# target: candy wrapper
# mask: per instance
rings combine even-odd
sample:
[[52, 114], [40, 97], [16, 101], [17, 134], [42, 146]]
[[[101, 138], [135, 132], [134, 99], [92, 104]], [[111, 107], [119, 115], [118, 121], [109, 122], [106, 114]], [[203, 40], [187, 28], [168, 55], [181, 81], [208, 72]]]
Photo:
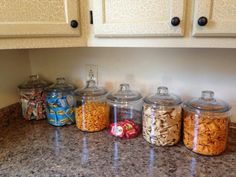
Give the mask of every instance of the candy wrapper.
[[75, 119], [74, 104], [74, 96], [72, 95], [63, 95], [59, 93], [52, 93], [48, 95], [46, 99], [47, 105], [47, 112], [48, 122], [53, 125], [56, 126], [60, 126], [69, 125], [75, 123]]
[[36, 119], [36, 120], [45, 119], [46, 117], [46, 108], [45, 99], [45, 95], [42, 89], [31, 89], [33, 90], [21, 92], [21, 96], [20, 101], [21, 99], [23, 117], [27, 120], [31, 120]]
[[123, 121], [118, 121], [120, 122], [110, 124], [109, 133], [114, 136], [121, 138], [126, 138], [128, 139], [137, 137], [140, 132], [141, 128], [140, 129], [140, 125], [137, 124], [130, 120], [127, 120]]
[[140, 133], [141, 127], [141, 112], [136, 110], [124, 108], [114, 107], [115, 106], [110, 106], [110, 123], [111, 121], [109, 132], [111, 134], [114, 136], [122, 138], [132, 138], [136, 137]]

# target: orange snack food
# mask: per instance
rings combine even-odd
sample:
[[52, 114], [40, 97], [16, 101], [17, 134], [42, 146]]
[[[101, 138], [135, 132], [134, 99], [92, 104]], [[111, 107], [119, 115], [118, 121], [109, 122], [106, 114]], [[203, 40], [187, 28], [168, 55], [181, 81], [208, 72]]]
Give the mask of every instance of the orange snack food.
[[188, 112], [186, 112], [184, 116], [184, 143], [187, 148], [192, 150], [194, 152], [199, 153], [205, 155], [218, 155], [225, 151], [227, 145], [228, 133], [229, 117], [216, 117], [212, 118], [206, 115], [196, 116], [192, 113]]
[[186, 147], [194, 152], [199, 154], [211, 156], [218, 155], [224, 152], [227, 146], [228, 134], [229, 125], [231, 114], [231, 106], [225, 102], [214, 97], [214, 91], [206, 90], [202, 92], [201, 98], [195, 98], [188, 101], [183, 104], [184, 114], [183, 118], [184, 122], [183, 121], [184, 135], [183, 140]]
[[102, 130], [108, 127], [109, 123], [109, 107], [106, 102], [85, 102], [85, 103], [77, 108], [76, 109], [76, 124], [79, 129], [83, 131], [92, 132], [94, 132]]

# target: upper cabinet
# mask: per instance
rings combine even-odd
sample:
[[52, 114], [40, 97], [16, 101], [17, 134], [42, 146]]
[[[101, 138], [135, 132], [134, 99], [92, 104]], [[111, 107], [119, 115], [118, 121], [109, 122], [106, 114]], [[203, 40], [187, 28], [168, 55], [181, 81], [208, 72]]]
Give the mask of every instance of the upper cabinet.
[[29, 37], [52, 36], [80, 36], [80, 15], [79, 0], [0, 0], [0, 37]]
[[[85, 46], [98, 47], [192, 47], [200, 48], [204, 47], [229, 48], [236, 48], [236, 0], [0, 0], [0, 49], [33, 48], [77, 47]], [[191, 37], [193, 36], [204, 36], [202, 37]]]
[[94, 33], [96, 37], [139, 37], [172, 36], [184, 36], [185, 16], [185, 0], [120, 0], [93, 0]]
[[236, 0], [195, 0], [194, 16], [193, 29], [193, 35], [196, 36], [236, 36]]

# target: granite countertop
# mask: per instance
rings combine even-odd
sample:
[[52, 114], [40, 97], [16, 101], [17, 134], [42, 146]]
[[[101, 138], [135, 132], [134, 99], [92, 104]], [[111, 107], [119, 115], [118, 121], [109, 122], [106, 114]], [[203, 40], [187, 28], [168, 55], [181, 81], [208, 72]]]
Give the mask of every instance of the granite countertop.
[[29, 122], [22, 119], [16, 119], [8, 122], [10, 123], [0, 130], [0, 176], [69, 176], [91, 177], [96, 176], [101, 177], [105, 176], [109, 177], [116, 176], [159, 177], [173, 177], [178, 176], [182, 177], [186, 176], [193, 177], [236, 177], [236, 130], [230, 130], [230, 138], [228, 148], [226, 152], [220, 156], [212, 157], [200, 156], [186, 149], [182, 144], [172, 147], [153, 147], [140, 137], [129, 140], [120, 140], [110, 136], [105, 131], [94, 133], [84, 133], [79, 131], [74, 125], [60, 128], [49, 125], [45, 120]]

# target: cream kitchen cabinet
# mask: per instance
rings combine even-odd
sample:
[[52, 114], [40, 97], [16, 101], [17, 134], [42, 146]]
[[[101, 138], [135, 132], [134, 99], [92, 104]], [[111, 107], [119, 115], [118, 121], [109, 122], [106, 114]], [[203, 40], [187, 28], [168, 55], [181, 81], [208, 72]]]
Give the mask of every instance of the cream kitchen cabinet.
[[24, 0], [0, 0], [0, 37], [30, 37], [34, 36], [38, 37], [43, 36], [80, 36], [80, 19], [79, 0]]
[[38, 37], [43, 36], [80, 36], [80, 19], [79, 0], [16, 0], [0, 0], [0, 37], [30, 37], [34, 36]]
[[196, 36], [236, 36], [236, 0], [195, 0], [194, 12], [193, 31], [193, 35]]
[[93, 0], [93, 10], [94, 32], [96, 37], [144, 37], [167, 36], [183, 36], [185, 27], [185, 0], [144, 0]]

